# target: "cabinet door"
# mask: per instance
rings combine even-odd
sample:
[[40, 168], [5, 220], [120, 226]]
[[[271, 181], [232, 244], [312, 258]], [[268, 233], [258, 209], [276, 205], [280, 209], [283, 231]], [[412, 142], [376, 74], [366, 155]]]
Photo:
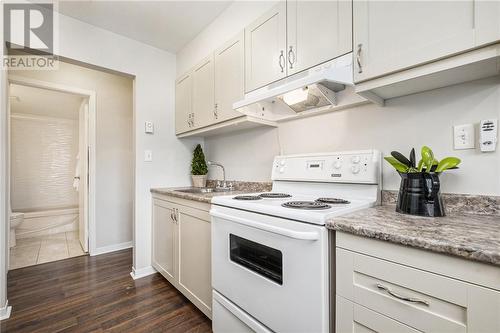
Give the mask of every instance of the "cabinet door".
[[208, 316], [211, 316], [212, 299], [211, 276], [211, 235], [210, 216], [208, 212], [181, 206], [178, 212], [178, 283], [179, 289], [187, 297], [202, 311]]
[[474, 0], [454, 1], [391, 1], [363, 0], [354, 2], [354, 30], [355, 82], [361, 81], [411, 67], [467, 50], [474, 47]]
[[286, 75], [286, 4], [283, 0], [265, 14], [248, 26], [245, 30], [245, 91], [251, 91], [285, 77]]
[[479, 46], [500, 41], [500, 1], [475, 1], [475, 17], [476, 39], [476, 46]]
[[288, 75], [301, 71], [350, 52], [352, 51], [352, 1], [338, 0], [315, 1], [293, 0], [287, 1], [287, 38], [288, 42], [287, 51], [287, 59]]
[[213, 56], [210, 56], [205, 59], [197, 66], [193, 69], [193, 84], [192, 105], [194, 116], [194, 128], [198, 128], [207, 126], [213, 124], [215, 106], [214, 97], [214, 65]]
[[167, 280], [173, 284], [175, 284], [176, 276], [175, 264], [176, 236], [176, 226], [173, 217], [173, 206], [169, 203], [158, 199], [154, 199], [153, 203], [152, 250], [152, 259], [153, 265]]
[[185, 74], [187, 75], [182, 76], [176, 81], [175, 100], [175, 126], [176, 134], [182, 133], [190, 130], [192, 126], [190, 119], [192, 116], [192, 73]]
[[215, 53], [215, 103], [216, 108], [215, 121], [223, 121], [243, 115], [240, 112], [234, 111], [232, 106], [234, 102], [238, 101], [244, 98], [244, 34], [242, 31], [240, 34], [220, 48]]
[[412, 333], [419, 333], [422, 331], [419, 331], [383, 315], [338, 296], [336, 298], [336, 309], [337, 313], [336, 318], [336, 333], [370, 333], [377, 332]]

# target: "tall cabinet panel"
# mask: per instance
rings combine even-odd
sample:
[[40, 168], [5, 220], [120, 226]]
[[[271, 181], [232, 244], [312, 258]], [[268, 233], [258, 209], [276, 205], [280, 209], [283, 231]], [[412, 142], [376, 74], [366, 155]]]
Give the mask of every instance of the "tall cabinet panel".
[[193, 88], [192, 105], [194, 116], [194, 127], [197, 128], [207, 126], [211, 124], [213, 119], [215, 110], [214, 93], [214, 65], [213, 56], [211, 55], [203, 60], [199, 65], [194, 68], [193, 73]]
[[222, 47], [215, 51], [215, 96], [215, 121], [225, 121], [242, 115], [240, 112], [234, 111], [232, 106], [234, 102], [244, 99], [244, 33], [242, 32], [233, 39], [228, 42]]
[[211, 270], [211, 233], [210, 216], [208, 212], [182, 207], [178, 213], [178, 272], [179, 289], [205, 313], [210, 316], [212, 305]]
[[188, 131], [193, 128], [192, 127], [192, 73], [189, 73], [183, 76], [182, 76], [176, 81], [175, 102], [175, 126], [176, 134], [182, 133]]
[[352, 51], [352, 2], [343, 0], [317, 1], [289, 0], [287, 3], [287, 59], [288, 75], [296, 73], [332, 59]]
[[268, 12], [255, 21], [245, 29], [245, 76], [245, 89], [247, 92], [261, 87], [285, 77], [287, 75], [286, 70], [286, 2], [280, 2]]
[[176, 254], [176, 229], [175, 221], [173, 216], [174, 212], [174, 207], [169, 203], [160, 200], [154, 199], [153, 208], [153, 218], [152, 233], [153, 239], [152, 250], [152, 261], [154, 266], [169, 282], [174, 283], [176, 278], [175, 260]]
[[475, 9], [474, 0], [454, 1], [395, 1], [362, 0], [354, 2], [354, 29], [355, 83], [451, 55], [474, 47], [474, 13]]

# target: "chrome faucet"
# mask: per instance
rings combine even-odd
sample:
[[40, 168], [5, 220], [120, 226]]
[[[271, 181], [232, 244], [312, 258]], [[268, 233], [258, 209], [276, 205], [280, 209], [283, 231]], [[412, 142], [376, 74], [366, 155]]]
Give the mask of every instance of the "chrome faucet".
[[217, 166], [221, 168], [222, 170], [223, 177], [223, 181], [221, 185], [220, 181], [217, 182], [217, 188], [225, 189], [229, 189], [232, 188], [232, 184], [229, 184], [229, 187], [226, 181], [225, 170], [224, 166], [222, 164], [212, 161], [207, 161], [208, 166]]

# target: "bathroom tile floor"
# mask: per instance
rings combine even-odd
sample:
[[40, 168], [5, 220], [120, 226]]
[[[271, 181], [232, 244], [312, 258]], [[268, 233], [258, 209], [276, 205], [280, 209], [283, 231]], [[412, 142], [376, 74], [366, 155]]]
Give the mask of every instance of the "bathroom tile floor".
[[11, 248], [10, 257], [9, 269], [14, 269], [49, 262], [55, 261], [72, 257], [80, 256], [85, 254], [83, 251], [78, 238], [78, 232], [66, 232], [56, 234], [30, 238], [17, 239], [15, 248]]

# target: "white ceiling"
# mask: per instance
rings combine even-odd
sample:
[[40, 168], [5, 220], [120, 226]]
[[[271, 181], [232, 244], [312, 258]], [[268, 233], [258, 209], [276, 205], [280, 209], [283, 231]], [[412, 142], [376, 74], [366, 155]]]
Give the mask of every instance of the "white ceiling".
[[230, 5], [232, 1], [111, 1], [60, 1], [58, 11], [63, 14], [87, 23], [162, 49], [175, 53], [190, 41], [208, 25], [225, 9]]
[[55, 91], [12, 84], [9, 89], [10, 97], [11, 112], [19, 114], [28, 114], [40, 116], [70, 119], [78, 119], [78, 112], [84, 97], [79, 96]]

